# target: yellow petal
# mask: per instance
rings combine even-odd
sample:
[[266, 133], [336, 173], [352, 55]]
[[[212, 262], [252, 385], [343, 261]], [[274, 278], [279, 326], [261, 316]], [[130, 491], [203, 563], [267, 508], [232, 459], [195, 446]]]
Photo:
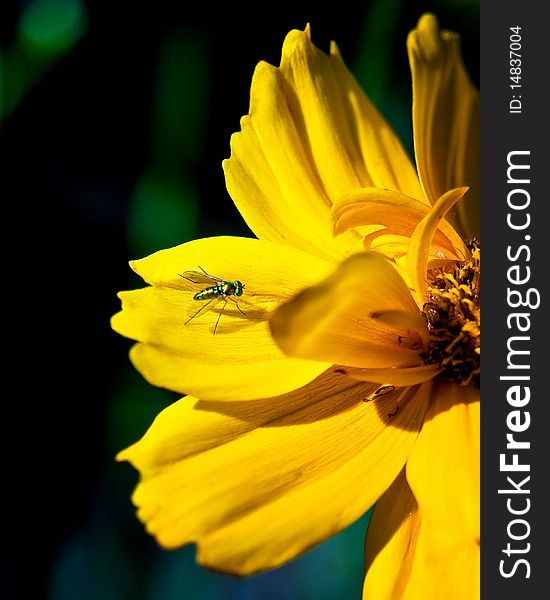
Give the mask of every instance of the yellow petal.
[[[403, 470], [377, 503], [369, 524], [365, 544], [365, 578], [363, 588], [363, 600], [400, 600], [404, 595], [411, 569], [415, 561], [416, 546], [421, 521], [416, 501], [410, 490]], [[429, 588], [427, 588], [425, 597], [429, 599]]]
[[[268, 318], [271, 311], [303, 287], [323, 277], [332, 269], [332, 265], [298, 250], [253, 239], [221, 237], [198, 240], [156, 253], [142, 260], [133, 262], [132, 266], [152, 287], [121, 293], [123, 310], [112, 318], [112, 326], [117, 332], [140, 342], [132, 351], [131, 357], [135, 365], [150, 383], [185, 394], [189, 393], [210, 399], [254, 398], [284, 393], [312, 380], [330, 365], [285, 357], [272, 339], [268, 327]], [[199, 265], [209, 273], [225, 280], [241, 280], [245, 286], [243, 295], [238, 298], [238, 306], [233, 302], [214, 301], [203, 313], [188, 321], [198, 309], [207, 304], [193, 299], [194, 294], [208, 284], [193, 284], [178, 275], [188, 270], [198, 270]], [[215, 336], [213, 333], [218, 317], [219, 321]]]
[[[444, 556], [450, 557], [456, 552], [463, 556], [473, 556], [479, 551], [480, 455], [479, 389], [440, 383], [433, 391], [433, 401], [421, 434], [409, 459], [406, 471], [408, 480], [422, 513], [426, 559], [438, 564]], [[464, 579], [480, 575], [467, 568], [464, 573]]]
[[332, 213], [334, 224], [334, 234], [338, 235], [351, 228], [376, 223], [383, 225], [394, 233], [410, 236], [415, 226], [429, 211], [429, 206], [422, 202], [400, 192], [376, 188], [361, 188], [350, 190], [337, 199], [332, 208]]
[[142, 440], [121, 453], [118, 458], [129, 461], [141, 471], [141, 480], [133, 497], [140, 519], [163, 546], [175, 547], [191, 542], [197, 542], [199, 562], [214, 569], [245, 575], [280, 565], [345, 527], [363, 514], [390, 484], [402, 468], [419, 431], [427, 407], [430, 383], [413, 390], [408, 402], [389, 419], [387, 414], [396, 402], [391, 393], [373, 402], [362, 402], [363, 398], [373, 387], [329, 372], [302, 389], [282, 397], [231, 403], [207, 402], [185, 398], [162, 412]]
[[[325, 197], [303, 154], [297, 132], [288, 130], [291, 117], [279, 87], [280, 73], [273, 67], [261, 62], [256, 69], [253, 81], [253, 90], [258, 90], [260, 80], [264, 102], [260, 103], [259, 118], [270, 119], [269, 128], [261, 128], [264, 138], [269, 130], [273, 139], [265, 142], [265, 150], [261, 145], [251, 117], [247, 116], [241, 120], [241, 132], [231, 136], [231, 158], [223, 162], [227, 189], [241, 214], [252, 231], [261, 239], [295, 247], [326, 260], [339, 260], [356, 238], [352, 232], [340, 239], [333, 238], [331, 234], [330, 211]], [[280, 167], [282, 174], [274, 173], [273, 162]], [[284, 137], [280, 129], [287, 133]]]
[[406, 479], [401, 475], [376, 505], [366, 538], [366, 574], [363, 597], [384, 600], [404, 599], [409, 600], [438, 600], [443, 597], [452, 600], [476, 599], [479, 594], [479, 391], [448, 384], [438, 384], [424, 426], [407, 462]]
[[427, 335], [426, 326], [405, 283], [388, 260], [376, 253], [359, 253], [348, 258], [326, 279], [306, 289], [275, 311], [270, 323], [273, 336], [284, 352], [292, 356], [330, 362], [342, 365], [369, 368], [402, 367], [420, 365], [419, 353]]
[[426, 194], [432, 204], [448, 189], [465, 186], [470, 187], [470, 192], [450, 220], [464, 236], [469, 237], [479, 233], [479, 94], [468, 77], [461, 58], [458, 35], [448, 31], [439, 31], [436, 17], [426, 13], [419, 21], [416, 29], [410, 33], [407, 42], [413, 82], [413, 123], [415, 150], [418, 172]]
[[394, 386], [409, 386], [424, 382], [429, 380], [436, 376], [441, 369], [436, 365], [421, 365], [421, 366], [402, 368], [372, 369], [348, 367], [341, 368], [345, 375], [353, 379]]
[[309, 28], [302, 32], [294, 30], [287, 35], [283, 48], [280, 70], [296, 94], [289, 94], [290, 109], [298, 110], [302, 118], [297, 119], [304, 139], [309, 140], [311, 154], [324, 188], [330, 198], [337, 198], [350, 189], [369, 186], [399, 190], [416, 196], [420, 190], [415, 171], [399, 140], [359, 87], [356, 81], [344, 64], [336, 46], [332, 43], [330, 55], [326, 55], [311, 43]]
[[[427, 294], [427, 269], [429, 252], [435, 232], [440, 222], [449, 210], [466, 192], [468, 188], [458, 188], [447, 192], [440, 197], [428, 215], [417, 225], [411, 239], [407, 256], [407, 268], [410, 279], [419, 297], [426, 301]], [[467, 248], [461, 242], [461, 247], [456, 248], [456, 252], [461, 253], [460, 259], [464, 260], [468, 254]]]
[[[419, 222], [429, 214], [431, 207], [402, 193], [374, 188], [361, 188], [347, 193], [336, 202], [332, 209], [335, 236], [351, 228], [359, 229], [363, 226], [377, 224], [384, 227], [383, 231], [368, 232], [367, 238], [372, 246], [375, 239], [384, 236], [399, 236], [410, 238]], [[440, 257], [451, 257], [456, 259], [456, 248], [461, 248], [463, 243], [459, 235], [446, 220], [441, 219], [438, 223], [431, 242], [432, 251]], [[382, 243], [388, 243], [387, 237]], [[379, 251], [381, 243], [377, 244]]]
[[367, 235], [363, 239], [363, 249], [366, 251], [376, 251], [391, 259], [401, 257], [406, 255], [410, 238], [406, 236], [391, 234], [387, 234], [384, 229]]
[[333, 44], [329, 56], [311, 44], [309, 28], [304, 31], [291, 31], [284, 41], [280, 68], [262, 62], [257, 66], [252, 81], [249, 116], [241, 121], [242, 132], [233, 135], [231, 158], [224, 163], [227, 187], [239, 210], [259, 238], [290, 244], [323, 256], [340, 257], [357, 240], [351, 231], [334, 240], [331, 229], [330, 207], [337, 198], [351, 189], [370, 186], [394, 189], [419, 198], [423, 197], [416, 173], [398, 139], [361, 90]]

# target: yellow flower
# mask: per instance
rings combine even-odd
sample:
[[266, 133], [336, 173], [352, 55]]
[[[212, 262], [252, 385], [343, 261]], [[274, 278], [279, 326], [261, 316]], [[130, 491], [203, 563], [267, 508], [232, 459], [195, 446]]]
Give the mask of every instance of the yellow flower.
[[[123, 310], [112, 318], [115, 331], [138, 341], [131, 351], [132, 362], [151, 383], [189, 395], [162, 412], [142, 439], [119, 455], [139, 469], [141, 478], [133, 499], [149, 532], [166, 548], [196, 542], [199, 562], [214, 569], [243, 575], [278, 566], [350, 524], [378, 501], [366, 541], [365, 598], [472, 598], [477, 592], [479, 549], [479, 387], [479, 251], [476, 244], [466, 246], [455, 229], [467, 235], [475, 231], [478, 175], [478, 95], [466, 77], [455, 34], [439, 31], [433, 15], [424, 15], [407, 42], [413, 75], [413, 119], [417, 171], [393, 133], [349, 73], [333, 43], [328, 56], [311, 44], [309, 28], [287, 34], [279, 68], [260, 62], [253, 76], [249, 114], [241, 120], [241, 131], [233, 136], [231, 158], [224, 163], [228, 191], [257, 239], [224, 237], [196, 240], [132, 263], [133, 268], [150, 286], [121, 294]], [[244, 293], [239, 298], [215, 299], [203, 312], [193, 296], [202, 287], [181, 275], [200, 268], [224, 281], [243, 281]]]

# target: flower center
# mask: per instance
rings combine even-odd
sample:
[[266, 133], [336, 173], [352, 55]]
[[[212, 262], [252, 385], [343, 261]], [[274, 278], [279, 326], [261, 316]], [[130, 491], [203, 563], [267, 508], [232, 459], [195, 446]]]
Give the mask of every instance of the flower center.
[[479, 389], [480, 375], [480, 244], [474, 239], [468, 246], [471, 251], [470, 261], [456, 263], [452, 269], [437, 269], [432, 272], [432, 279], [428, 287], [428, 302], [424, 303], [423, 314], [428, 324], [429, 334], [429, 348], [421, 355], [426, 364], [438, 364], [443, 368], [440, 377], [452, 380], [461, 385], [476, 385]]

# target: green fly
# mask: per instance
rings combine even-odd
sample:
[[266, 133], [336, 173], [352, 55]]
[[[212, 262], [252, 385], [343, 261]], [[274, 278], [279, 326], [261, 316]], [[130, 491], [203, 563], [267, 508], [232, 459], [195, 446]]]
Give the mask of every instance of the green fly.
[[203, 268], [199, 266], [200, 271], [189, 271], [179, 274], [181, 277], [194, 284], [212, 284], [194, 294], [193, 299], [199, 301], [209, 301], [204, 305], [187, 320], [186, 324], [203, 312], [216, 301], [223, 300], [224, 304], [219, 314], [214, 327], [213, 334], [215, 334], [222, 314], [226, 307], [228, 300], [235, 302], [237, 308], [242, 314], [246, 316], [239, 306], [237, 301], [233, 296], [242, 297], [245, 286], [240, 280], [231, 281], [227, 281], [211, 275], [206, 272]]

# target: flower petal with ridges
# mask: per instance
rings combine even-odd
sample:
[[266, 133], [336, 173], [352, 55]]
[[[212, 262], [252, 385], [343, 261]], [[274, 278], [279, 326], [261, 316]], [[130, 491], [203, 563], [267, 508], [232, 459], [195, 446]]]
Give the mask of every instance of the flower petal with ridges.
[[[309, 382], [330, 365], [297, 359], [290, 362], [272, 340], [267, 323], [270, 312], [304, 285], [314, 282], [334, 269], [332, 264], [297, 250], [254, 239], [219, 237], [193, 241], [171, 249], [160, 251], [131, 265], [152, 287], [120, 293], [124, 309], [113, 317], [112, 326], [116, 331], [139, 342], [133, 349], [131, 355], [135, 365], [151, 383], [182, 393], [192, 393], [204, 399], [228, 399], [228, 389], [239, 398], [255, 398], [268, 394], [281, 394]], [[186, 325], [187, 319], [202, 305], [192, 299], [201, 286], [194, 286], [179, 275], [185, 270], [195, 268], [199, 265], [214, 275], [228, 280], [240, 279], [245, 285], [244, 295], [239, 298], [239, 305], [245, 316], [230, 301], [224, 309], [216, 334], [211, 335], [223, 301]]]
[[416, 29], [410, 33], [407, 42], [413, 85], [413, 126], [416, 163], [422, 185], [431, 204], [449, 189], [467, 185], [470, 189], [468, 196], [457, 206], [456, 213], [449, 218], [464, 237], [479, 235], [479, 93], [472, 84], [464, 67], [460, 53], [460, 42], [457, 34], [449, 31], [440, 31], [435, 16], [427, 13], [420, 18]]
[[362, 91], [342, 60], [334, 44], [328, 56], [311, 43], [309, 27], [304, 31], [290, 31], [284, 42], [280, 68], [274, 67], [264, 62], [259, 63], [253, 76], [249, 114], [241, 122], [241, 132], [233, 135], [231, 158], [223, 162], [227, 188], [240, 212], [254, 233], [260, 238], [295, 246], [322, 257], [341, 258], [359, 237], [352, 230], [335, 239], [332, 235], [330, 209], [335, 200], [351, 189], [373, 186], [397, 190], [420, 199], [424, 197], [413, 166], [399, 140]]
[[301, 390], [278, 398], [228, 403], [196, 401], [186, 398], [165, 409], [157, 418], [143, 439], [121, 453], [118, 460], [129, 460], [141, 473], [141, 480], [134, 495], [139, 517], [163, 546], [174, 547], [191, 542], [198, 543], [200, 563], [220, 570], [245, 575], [282, 564], [350, 524], [370, 507], [401, 470], [415, 441], [427, 408], [431, 383], [418, 386], [387, 426], [387, 413], [393, 411], [396, 396], [390, 394], [371, 402], [361, 401], [374, 390], [371, 384], [352, 381], [329, 371]]
[[443, 597], [455, 600], [479, 597], [479, 391], [469, 387], [439, 383], [434, 386], [433, 402], [426, 416], [426, 421], [407, 462], [406, 477], [400, 476], [377, 504], [367, 534], [364, 598], [416, 600], [438, 600]]
[[410, 386], [425, 382], [435, 377], [441, 370], [438, 365], [423, 365], [417, 366], [400, 368], [396, 367], [392, 368], [369, 368], [343, 367], [339, 368], [346, 376], [359, 381], [365, 381], [393, 386], [397, 387], [402, 386]]

